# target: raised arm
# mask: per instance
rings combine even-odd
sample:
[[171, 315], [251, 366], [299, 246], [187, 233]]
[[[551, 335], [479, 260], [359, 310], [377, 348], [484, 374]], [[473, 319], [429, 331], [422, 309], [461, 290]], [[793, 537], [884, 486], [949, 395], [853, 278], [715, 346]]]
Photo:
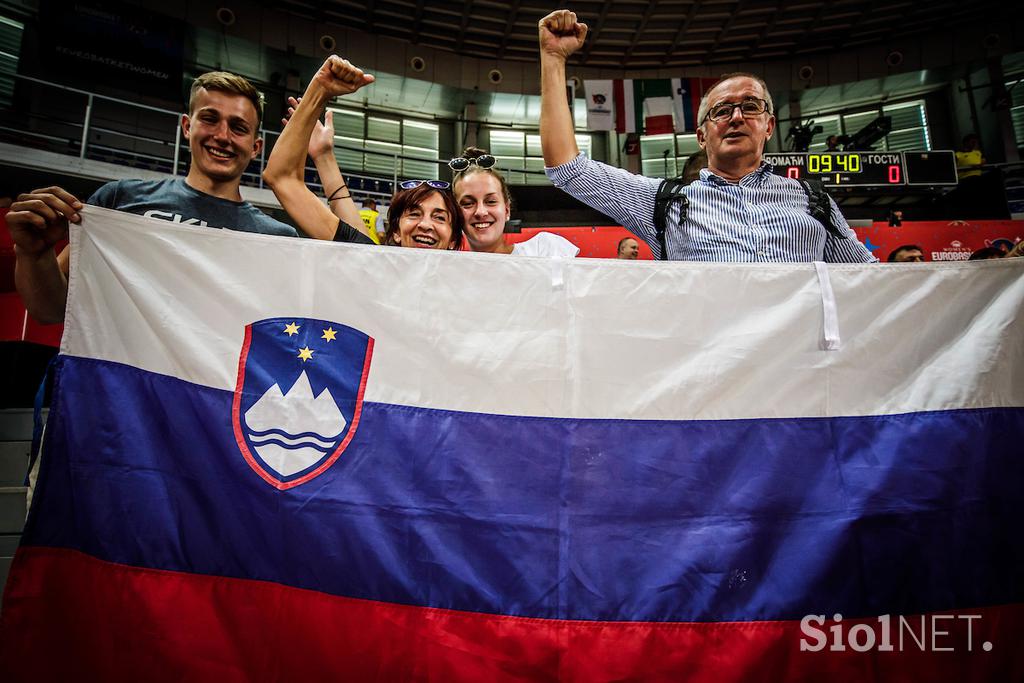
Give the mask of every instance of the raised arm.
[[574, 122], [566, 98], [566, 84], [565, 67], [568, 57], [582, 47], [588, 31], [587, 25], [577, 21], [576, 13], [566, 10], [558, 10], [544, 17], [539, 23], [539, 34], [541, 69], [541, 102], [540, 134], [545, 165], [549, 167], [559, 166], [575, 158], [580, 153], [575, 138]]
[[68, 288], [68, 251], [66, 247], [57, 257], [53, 247], [68, 236], [68, 221], [80, 222], [78, 211], [83, 205], [76, 197], [59, 187], [50, 187], [20, 195], [5, 218], [15, 247], [15, 285], [29, 313], [36, 321], [46, 324], [63, 322]]
[[300, 103], [271, 153], [263, 177], [287, 212], [308, 235], [320, 239], [332, 240], [337, 230], [338, 217], [309, 190], [304, 181], [304, 169], [309, 140], [328, 101], [336, 96], [349, 94], [374, 81], [374, 77], [335, 55], [331, 55], [313, 77]]
[[[334, 141], [333, 112], [327, 109], [323, 122], [317, 120], [309, 140], [308, 153], [314, 162], [330, 209], [336, 216], [373, 239], [366, 230], [360, 216], [358, 208], [352, 198], [346, 182], [342, 175], [334, 153]], [[285, 127], [301, 100], [289, 96], [288, 101], [289, 105], [287, 118], [281, 120]]]

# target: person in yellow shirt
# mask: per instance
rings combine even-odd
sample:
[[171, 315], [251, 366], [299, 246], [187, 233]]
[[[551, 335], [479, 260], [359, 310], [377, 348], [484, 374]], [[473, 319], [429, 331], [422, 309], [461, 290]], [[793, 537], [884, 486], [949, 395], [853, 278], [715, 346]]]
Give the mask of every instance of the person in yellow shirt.
[[981, 167], [985, 164], [985, 160], [980, 149], [980, 141], [978, 135], [974, 133], [970, 133], [963, 138], [961, 150], [955, 153], [958, 177], [961, 181], [966, 178], [980, 176], [982, 172]]
[[376, 243], [380, 243], [377, 234], [377, 225], [380, 214], [377, 210], [377, 206], [376, 201], [372, 198], [368, 197], [362, 201], [363, 208], [358, 212], [367, 229], [367, 233]]

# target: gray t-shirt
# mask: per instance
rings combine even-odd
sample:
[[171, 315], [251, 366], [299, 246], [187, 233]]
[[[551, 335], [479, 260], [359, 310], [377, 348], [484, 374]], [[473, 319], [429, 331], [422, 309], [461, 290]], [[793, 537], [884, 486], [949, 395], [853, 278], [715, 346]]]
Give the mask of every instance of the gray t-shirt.
[[229, 229], [264, 234], [296, 237], [298, 232], [294, 228], [270, 217], [248, 202], [237, 202], [209, 195], [192, 188], [181, 178], [155, 181], [149, 180], [123, 180], [110, 182], [98, 188], [88, 200], [88, 204], [166, 220], [180, 224]]

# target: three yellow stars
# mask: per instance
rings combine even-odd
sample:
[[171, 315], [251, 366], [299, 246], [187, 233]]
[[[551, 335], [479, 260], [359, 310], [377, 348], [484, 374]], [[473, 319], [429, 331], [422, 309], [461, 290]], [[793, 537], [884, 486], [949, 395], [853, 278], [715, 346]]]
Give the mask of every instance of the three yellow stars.
[[[313, 357], [314, 351], [310, 349], [308, 345], [298, 350], [298, 358], [305, 362]], [[336, 332], [332, 327], [323, 330], [321, 338], [329, 342], [336, 340]], [[300, 326], [293, 322], [284, 327], [283, 331], [291, 337], [298, 334]]]

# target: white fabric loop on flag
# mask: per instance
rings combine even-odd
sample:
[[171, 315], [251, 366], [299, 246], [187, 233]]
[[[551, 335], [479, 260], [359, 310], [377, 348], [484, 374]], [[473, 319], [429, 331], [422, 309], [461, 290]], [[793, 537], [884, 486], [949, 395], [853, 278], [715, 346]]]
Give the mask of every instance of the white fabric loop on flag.
[[816, 261], [814, 265], [818, 278], [823, 312], [823, 327], [822, 350], [840, 350], [841, 342], [836, 301], [829, 276], [828, 268], [826, 262]]
[[551, 285], [553, 290], [559, 290], [563, 289], [565, 280], [564, 273], [564, 259], [550, 259], [550, 263]]

